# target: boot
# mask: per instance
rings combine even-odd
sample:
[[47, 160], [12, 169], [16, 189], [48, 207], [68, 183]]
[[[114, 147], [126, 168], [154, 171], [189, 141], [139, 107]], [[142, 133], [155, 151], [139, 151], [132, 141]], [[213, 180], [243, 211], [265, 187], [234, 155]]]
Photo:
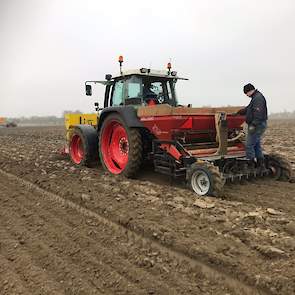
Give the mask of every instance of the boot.
[[247, 162], [247, 172], [249, 180], [253, 175], [257, 174], [256, 173], [256, 163], [255, 159], [248, 159]]
[[253, 174], [254, 174], [256, 167], [256, 162], [253, 160], [245, 159], [245, 161], [243, 167], [242, 172], [244, 175], [243, 179], [241, 183], [246, 183], [246, 180], [250, 179]]
[[257, 164], [255, 160], [256, 159], [251, 159], [253, 160], [248, 160], [248, 169], [252, 171], [256, 168], [256, 164]]
[[264, 172], [266, 168], [265, 165], [264, 158], [257, 158], [257, 166], [258, 172], [259, 174], [263, 174], [263, 172]]

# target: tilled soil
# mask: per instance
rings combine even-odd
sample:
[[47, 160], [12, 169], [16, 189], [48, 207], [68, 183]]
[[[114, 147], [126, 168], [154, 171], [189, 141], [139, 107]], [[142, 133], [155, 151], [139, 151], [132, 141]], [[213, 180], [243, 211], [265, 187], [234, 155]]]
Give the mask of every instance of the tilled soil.
[[[60, 127], [28, 127], [11, 129], [0, 129], [0, 294], [295, 294], [295, 184], [275, 181], [271, 179], [261, 179], [242, 184], [226, 185], [221, 198], [198, 198], [181, 183], [177, 183], [155, 173], [148, 167], [134, 180], [111, 176], [104, 172], [99, 165], [91, 169], [75, 167], [69, 160], [57, 155], [64, 142], [64, 130]], [[295, 121], [273, 121], [270, 125], [265, 138], [265, 146], [268, 151], [280, 152], [295, 162]]]

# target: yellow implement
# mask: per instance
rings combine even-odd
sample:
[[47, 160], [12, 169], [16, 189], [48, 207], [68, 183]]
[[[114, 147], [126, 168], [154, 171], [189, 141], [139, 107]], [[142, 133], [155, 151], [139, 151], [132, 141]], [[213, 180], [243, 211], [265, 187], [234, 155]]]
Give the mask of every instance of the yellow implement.
[[71, 132], [74, 126], [75, 127], [77, 125], [90, 125], [94, 127], [96, 127], [98, 118], [97, 114], [93, 113], [95, 114], [66, 114], [65, 116], [66, 136], [67, 142], [70, 140], [71, 136]]
[[67, 130], [68, 130], [72, 127], [80, 124], [85, 125], [85, 124], [95, 126], [97, 125], [97, 114], [66, 114], [65, 117], [65, 125]]

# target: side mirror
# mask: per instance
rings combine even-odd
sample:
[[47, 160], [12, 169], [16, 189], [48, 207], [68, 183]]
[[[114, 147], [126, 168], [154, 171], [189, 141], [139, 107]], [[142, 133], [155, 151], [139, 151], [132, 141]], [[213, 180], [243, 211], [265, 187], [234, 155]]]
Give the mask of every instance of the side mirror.
[[85, 87], [86, 89], [86, 94], [87, 96], [91, 96], [92, 94], [92, 86], [91, 85], [87, 85], [87, 83]]
[[95, 109], [97, 111], [99, 111], [99, 103], [97, 102], [94, 103]]
[[111, 81], [112, 77], [112, 75], [111, 74], [107, 74], [106, 73], [105, 78], [107, 81]]

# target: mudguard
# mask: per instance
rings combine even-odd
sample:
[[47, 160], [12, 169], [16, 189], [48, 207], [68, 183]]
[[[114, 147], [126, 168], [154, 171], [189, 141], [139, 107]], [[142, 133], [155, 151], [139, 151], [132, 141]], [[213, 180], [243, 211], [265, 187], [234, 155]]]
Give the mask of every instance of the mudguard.
[[144, 126], [140, 120], [137, 115], [137, 110], [132, 106], [123, 106], [121, 107], [109, 107], [103, 110], [100, 115], [97, 127], [98, 131], [100, 129], [104, 120], [109, 114], [114, 113], [118, 113], [122, 118], [128, 127], [132, 127], [139, 128], [144, 127]]

